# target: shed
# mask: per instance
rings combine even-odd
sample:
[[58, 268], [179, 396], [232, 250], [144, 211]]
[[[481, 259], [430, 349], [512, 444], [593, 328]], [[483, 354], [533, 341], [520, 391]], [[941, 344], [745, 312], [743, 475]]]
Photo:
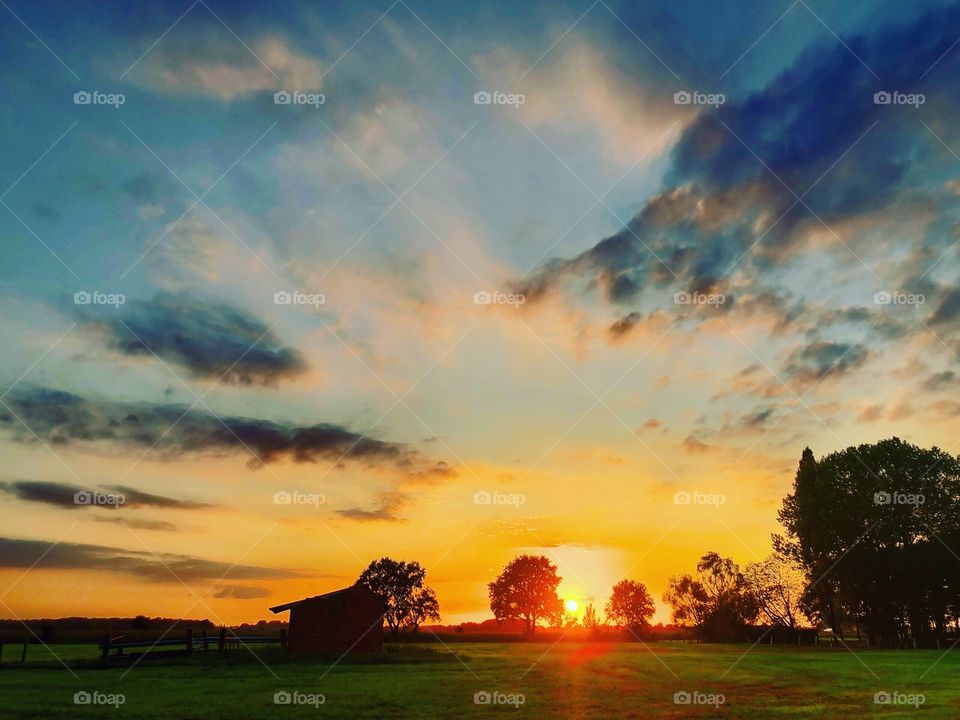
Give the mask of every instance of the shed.
[[381, 651], [383, 644], [383, 619], [385, 612], [385, 602], [364, 585], [356, 584], [346, 588], [276, 606], [269, 609], [274, 613], [290, 611], [287, 647], [290, 652], [330, 652], [359, 654]]

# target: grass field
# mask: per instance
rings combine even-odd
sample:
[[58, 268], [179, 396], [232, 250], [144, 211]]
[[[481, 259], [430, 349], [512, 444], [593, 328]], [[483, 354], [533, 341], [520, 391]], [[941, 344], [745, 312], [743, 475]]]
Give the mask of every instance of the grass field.
[[[472, 643], [390, 646], [384, 657], [339, 662], [289, 658], [277, 649], [261, 649], [256, 657], [242, 650], [223, 658], [214, 655], [145, 660], [137, 666], [101, 668], [91, 657], [92, 646], [52, 646], [78, 676], [78, 680], [41, 648], [30, 648], [34, 659], [25, 665], [7, 664], [0, 668], [0, 718], [48, 719], [96, 717], [229, 719], [330, 717], [335, 718], [440, 718], [526, 716], [533, 718], [687, 718], [842, 718], [885, 717], [960, 718], [960, 651], [876, 651], [759, 646], [748, 652], [745, 645], [582, 643], [565, 642], [552, 646], [546, 643]], [[74, 692], [123, 693], [124, 703], [118, 707], [74, 704]], [[879, 690], [926, 696], [920, 706], [875, 704], [874, 696]], [[324, 704], [276, 705], [273, 699], [277, 691], [324, 695]], [[674, 693], [681, 692], [723, 695], [723, 704], [675, 704]], [[475, 692], [503, 693], [502, 700], [522, 693], [523, 704], [475, 704]]]

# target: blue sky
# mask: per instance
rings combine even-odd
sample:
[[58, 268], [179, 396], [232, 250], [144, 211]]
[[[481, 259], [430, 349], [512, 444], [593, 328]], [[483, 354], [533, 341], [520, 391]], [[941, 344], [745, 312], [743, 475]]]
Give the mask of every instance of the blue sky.
[[[10, 613], [60, 613], [55, 589], [103, 574], [118, 588], [108, 607], [90, 596], [81, 611], [124, 613], [151, 599], [159, 612], [181, 613], [181, 591], [157, 559], [168, 555], [210, 589], [198, 611], [236, 619], [264, 616], [261, 597], [312, 594], [345, 584], [386, 547], [426, 563], [451, 619], [485, 615], [484, 582], [515, 553], [532, 547], [554, 556], [572, 595], [598, 598], [634, 563], [655, 590], [680, 563], [710, 548], [755, 559], [764, 553], [801, 449], [828, 450], [893, 435], [952, 451], [959, 408], [957, 264], [960, 146], [954, 89], [960, 72], [956, 7], [948, 3], [726, 3], [433, 3], [155, 3], [147, 7], [12, 2], [0, 9], [0, 67], [2, 371], [4, 577], [17, 584]], [[65, 488], [120, 488], [150, 496], [111, 513], [63, 502]], [[674, 494], [698, 489], [726, 497], [722, 507], [677, 507]], [[62, 559], [17, 578], [66, 528]], [[305, 507], [277, 506], [274, 493], [295, 490], [325, 498]], [[522, 505], [477, 506], [477, 491], [523, 496]], [[478, 90], [522, 97], [522, 104], [475, 104]], [[123, 97], [122, 104], [74, 103], [83, 92]], [[276, 104], [282, 91], [320, 97], [312, 104]], [[81, 292], [124, 297], [122, 302], [77, 304]], [[713, 104], [677, 103], [677, 92], [723, 99]], [[314, 300], [277, 304], [277, 292]], [[246, 550], [240, 570], [219, 576]]]

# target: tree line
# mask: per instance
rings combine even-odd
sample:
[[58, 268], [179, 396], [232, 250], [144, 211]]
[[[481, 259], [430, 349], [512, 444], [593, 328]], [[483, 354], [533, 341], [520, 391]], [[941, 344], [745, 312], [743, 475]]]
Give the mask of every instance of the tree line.
[[[698, 640], [713, 642], [744, 640], [746, 629], [759, 625], [796, 631], [805, 626], [828, 628], [840, 639], [853, 633], [875, 646], [900, 647], [942, 644], [951, 628], [960, 637], [960, 459], [936, 448], [923, 449], [894, 438], [835, 452], [817, 461], [808, 447], [803, 451], [791, 493], [785, 497], [778, 515], [785, 532], [773, 535], [773, 552], [765, 559], [741, 567], [731, 558], [707, 551], [692, 572], [670, 577], [662, 599], [670, 607], [674, 625], [688, 628]], [[589, 629], [608, 624], [627, 629], [638, 637], [649, 629], [656, 607], [648, 588], [637, 579], [622, 579], [613, 587], [601, 621], [596, 608], [588, 604], [580, 621], [566, 612], [557, 590], [563, 578], [547, 556], [524, 554], [511, 560], [488, 586], [490, 608], [497, 621], [521, 621], [530, 635], [542, 624], [560, 628], [580, 623]], [[389, 631], [415, 630], [424, 622], [441, 620], [437, 594], [425, 584], [426, 571], [417, 563], [382, 558], [365, 569], [358, 580], [385, 599]]]

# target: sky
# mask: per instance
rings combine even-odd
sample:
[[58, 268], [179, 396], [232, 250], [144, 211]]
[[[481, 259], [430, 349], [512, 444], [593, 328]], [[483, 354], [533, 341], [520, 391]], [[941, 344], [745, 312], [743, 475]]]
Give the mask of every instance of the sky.
[[956, 287], [960, 212], [959, 7], [943, 2], [671, 2], [397, 2], [83, 4], [5, 0], [0, 9], [0, 331], [0, 617], [181, 616], [231, 623], [269, 618], [270, 606], [350, 585], [370, 561], [383, 556], [422, 562], [446, 623], [490, 618], [486, 584], [518, 553], [546, 554], [559, 566], [561, 596], [601, 607], [619, 578], [642, 580], [658, 600], [657, 621], [670, 619], [660, 599], [670, 575], [691, 571], [709, 549], [746, 563], [764, 558], [804, 446], [818, 455], [891, 436], [955, 453], [960, 416], [960, 291]]

